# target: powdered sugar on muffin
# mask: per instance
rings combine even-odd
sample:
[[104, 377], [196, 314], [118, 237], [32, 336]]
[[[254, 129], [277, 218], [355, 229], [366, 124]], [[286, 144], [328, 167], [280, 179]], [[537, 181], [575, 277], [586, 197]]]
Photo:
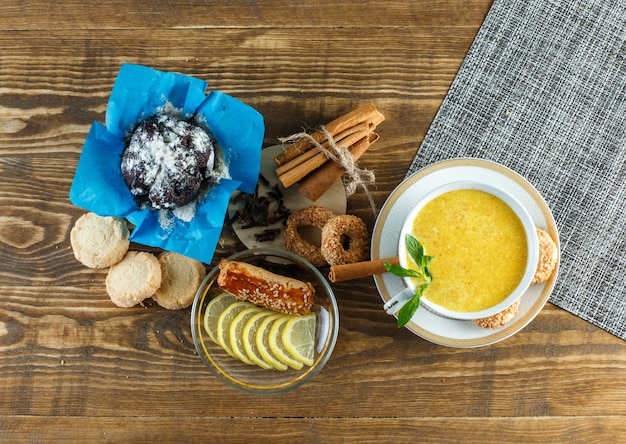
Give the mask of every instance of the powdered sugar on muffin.
[[196, 199], [206, 181], [210, 176], [215, 164], [215, 143], [210, 134], [203, 128], [192, 123], [167, 114], [158, 114], [139, 123], [127, 142], [122, 156], [121, 171], [126, 184], [139, 203], [155, 209], [173, 209], [185, 206]]

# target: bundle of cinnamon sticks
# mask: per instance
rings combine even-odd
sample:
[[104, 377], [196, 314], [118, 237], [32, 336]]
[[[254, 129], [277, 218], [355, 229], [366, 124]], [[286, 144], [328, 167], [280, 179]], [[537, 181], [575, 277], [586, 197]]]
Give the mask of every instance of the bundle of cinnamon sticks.
[[[345, 171], [344, 167], [336, 162], [329, 160], [327, 154], [318, 148], [310, 138], [302, 138], [291, 144], [274, 159], [279, 167], [275, 170], [285, 189], [298, 182], [298, 191], [309, 199], [314, 202], [330, 188], [334, 182], [341, 178]], [[324, 126], [325, 131], [317, 130], [309, 135], [325, 149], [331, 151], [334, 146], [347, 148], [354, 162], [358, 160], [369, 147], [379, 139], [379, 135], [374, 131], [379, 124], [384, 121], [384, 117], [373, 104], [367, 104], [336, 119]], [[327, 134], [333, 139], [328, 139]]]

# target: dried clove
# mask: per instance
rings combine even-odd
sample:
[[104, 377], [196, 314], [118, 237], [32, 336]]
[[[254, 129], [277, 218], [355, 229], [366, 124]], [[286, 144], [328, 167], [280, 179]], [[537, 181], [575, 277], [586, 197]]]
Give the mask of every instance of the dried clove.
[[256, 241], [261, 242], [271, 241], [275, 240], [276, 235], [280, 233], [280, 229], [266, 229], [260, 233], [256, 233], [255, 236]]
[[[284, 226], [287, 219], [291, 213], [289, 209], [285, 207], [282, 193], [277, 185], [273, 185], [264, 196], [259, 196], [259, 184], [258, 182], [253, 194], [245, 193], [240, 193], [231, 199], [231, 203], [242, 204], [244, 206], [237, 210], [230, 219], [231, 224], [235, 222], [239, 223], [242, 229], [248, 229], [258, 227], [266, 227], [277, 222], [282, 222]], [[277, 234], [270, 230], [266, 230], [258, 235], [263, 239], [268, 240], [273, 240]], [[259, 181], [268, 187], [270, 182], [260, 174]]]

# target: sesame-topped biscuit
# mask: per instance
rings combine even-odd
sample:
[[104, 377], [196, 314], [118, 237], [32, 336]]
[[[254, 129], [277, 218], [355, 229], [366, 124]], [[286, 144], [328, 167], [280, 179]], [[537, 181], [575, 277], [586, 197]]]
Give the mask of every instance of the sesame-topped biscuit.
[[320, 249], [325, 260], [331, 265], [341, 265], [363, 261], [367, 259], [369, 248], [369, 237], [367, 227], [363, 220], [356, 216], [352, 215], [340, 215], [329, 219], [322, 229], [322, 240]]
[[220, 272], [217, 279], [217, 283], [220, 288], [232, 294], [239, 299], [279, 312], [290, 314], [303, 315], [310, 312], [315, 298], [315, 289], [310, 282], [306, 282], [293, 278], [276, 274], [257, 266], [245, 262], [233, 261], [222, 259], [219, 263]]
[[556, 244], [550, 236], [549, 233], [541, 229], [537, 228], [537, 232], [539, 243], [539, 256], [538, 265], [534, 276], [531, 282], [531, 284], [541, 283], [547, 281], [556, 267], [558, 259], [558, 250]]
[[473, 320], [474, 324], [482, 328], [489, 329], [496, 329], [504, 326], [512, 320], [518, 312], [521, 303], [521, 299], [517, 299], [513, 304], [504, 310], [491, 316], [484, 318]]
[[329, 209], [319, 206], [313, 206], [296, 211], [290, 215], [286, 221], [286, 227], [283, 238], [286, 249], [304, 258], [315, 266], [320, 267], [327, 264], [320, 247], [304, 239], [300, 233], [299, 228], [308, 226], [315, 227], [321, 231], [326, 224], [335, 214]]

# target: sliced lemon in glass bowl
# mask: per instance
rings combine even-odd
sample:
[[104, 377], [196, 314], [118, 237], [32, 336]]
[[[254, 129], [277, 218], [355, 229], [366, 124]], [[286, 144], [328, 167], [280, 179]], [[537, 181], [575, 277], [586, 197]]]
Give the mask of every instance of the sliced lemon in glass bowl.
[[279, 358], [272, 347], [271, 344], [270, 332], [275, 322], [281, 319], [283, 315], [278, 313], [274, 313], [267, 317], [260, 323], [256, 336], [256, 346], [263, 360], [271, 365], [274, 369], [283, 371], [288, 369], [288, 365]]
[[291, 355], [286, 349], [283, 343], [282, 336], [283, 331], [286, 324], [290, 319], [291, 315], [281, 315], [276, 319], [275, 319], [268, 333], [268, 340], [270, 349], [280, 362], [296, 370], [302, 369], [303, 363], [293, 358]]
[[[214, 299], [224, 293], [217, 284], [218, 266], [209, 272], [198, 290], [192, 307], [191, 318], [192, 334], [197, 353], [203, 362], [217, 379], [237, 389], [248, 393], [259, 394], [271, 394], [284, 393], [301, 386], [319, 374], [331, 356], [338, 335], [339, 321], [338, 307], [332, 290], [328, 282], [318, 269], [297, 255], [282, 250], [260, 247], [231, 255], [227, 260], [247, 262], [264, 268], [276, 274], [295, 278], [312, 284], [315, 290], [315, 301], [310, 314], [297, 317], [315, 316], [315, 330], [313, 344], [299, 337], [301, 328], [307, 325], [295, 322], [288, 328], [288, 320], [280, 328], [276, 326], [276, 342], [288, 357], [303, 364], [299, 371], [277, 360], [285, 370], [280, 371], [255, 362], [253, 355], [262, 362], [269, 364], [260, 351], [272, 351], [269, 342], [271, 331], [267, 331], [267, 342], [258, 343], [259, 331], [274, 327], [268, 319], [272, 314], [264, 316], [262, 320], [251, 323], [255, 315], [249, 318], [242, 329], [242, 349], [245, 354], [255, 365], [246, 364], [239, 358], [229, 355], [220, 344], [213, 340], [204, 324], [205, 317], [215, 321], [214, 316], [205, 314]], [[247, 339], [243, 331], [249, 328]], [[311, 347], [313, 351], [312, 364], [310, 360]], [[222, 332], [222, 339], [225, 335], [223, 329], [215, 329]], [[236, 354], [231, 344], [231, 354]], [[290, 320], [296, 317], [288, 314]], [[257, 331], [252, 336], [250, 331]], [[227, 323], [225, 318], [221, 324]], [[229, 328], [228, 334], [231, 341]]]
[[230, 324], [229, 331], [229, 341], [230, 348], [234, 356], [246, 364], [253, 365], [255, 364], [246, 353], [243, 339], [244, 335], [243, 334], [244, 329], [249, 319], [255, 315], [264, 312], [261, 308], [253, 305], [240, 311], [235, 317]]
[[316, 317], [315, 313], [309, 313], [302, 316], [293, 316], [286, 322], [282, 331], [282, 343], [285, 349], [291, 356], [291, 357], [305, 365], [310, 366], [314, 364], [315, 350], [316, 326]]
[[227, 307], [224, 310], [219, 316], [217, 320], [216, 333], [217, 331], [217, 343], [231, 356], [236, 357], [231, 348], [230, 329], [232, 323], [239, 313], [248, 308], [253, 308], [255, 305], [244, 301], [238, 301], [231, 304]]
[[265, 369], [270, 369], [275, 368], [271, 362], [264, 360], [256, 341], [257, 339], [257, 333], [262, 322], [266, 317], [270, 316], [273, 312], [269, 310], [261, 310], [261, 311], [253, 315], [247, 322], [242, 331], [242, 338], [244, 350], [248, 358], [255, 364]]
[[230, 305], [238, 300], [234, 295], [226, 292], [222, 292], [211, 300], [207, 305], [204, 312], [203, 323], [205, 329], [211, 340], [217, 343], [217, 321], [222, 312]]

